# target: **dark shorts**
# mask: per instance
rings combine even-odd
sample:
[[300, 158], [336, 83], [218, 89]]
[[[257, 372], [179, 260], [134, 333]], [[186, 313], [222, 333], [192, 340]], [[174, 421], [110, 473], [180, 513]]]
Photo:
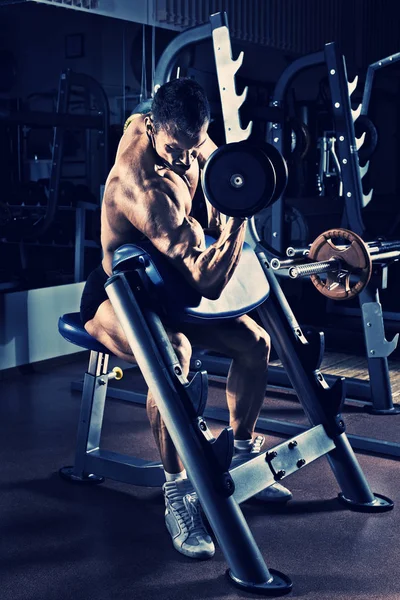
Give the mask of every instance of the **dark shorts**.
[[98, 308], [108, 297], [104, 287], [108, 277], [101, 264], [91, 272], [87, 279], [82, 295], [80, 307], [80, 313], [82, 324], [84, 325], [94, 317]]

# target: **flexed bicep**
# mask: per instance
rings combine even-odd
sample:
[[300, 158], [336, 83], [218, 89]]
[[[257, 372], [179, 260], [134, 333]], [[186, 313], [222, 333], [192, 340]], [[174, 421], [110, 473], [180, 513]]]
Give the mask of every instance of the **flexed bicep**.
[[172, 174], [158, 185], [142, 189], [142, 201], [131, 203], [127, 215], [136, 228], [140, 230], [200, 294], [211, 299], [217, 298], [229, 280], [236, 266], [240, 256], [244, 239], [243, 219], [231, 218], [223, 232], [215, 243], [206, 248], [204, 232], [200, 224], [188, 214], [187, 196], [188, 190], [182, 179], [174, 185]]

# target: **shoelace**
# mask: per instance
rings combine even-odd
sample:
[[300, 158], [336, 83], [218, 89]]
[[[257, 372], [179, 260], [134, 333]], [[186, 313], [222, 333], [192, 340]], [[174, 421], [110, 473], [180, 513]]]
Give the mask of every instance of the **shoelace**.
[[236, 449], [233, 458], [233, 463], [241, 463], [251, 459], [256, 454], [260, 454], [262, 446], [264, 442], [264, 436], [260, 435], [257, 435], [252, 442], [249, 450], [241, 451]]
[[188, 527], [191, 534], [204, 534], [204, 528], [199, 508], [199, 504], [198, 497], [195, 491], [191, 493], [187, 494], [183, 497], [183, 504], [186, 510], [184, 514], [185, 523]]
[[264, 436], [258, 435], [254, 440], [252, 444], [252, 447], [250, 451], [251, 454], [259, 454], [264, 441]]
[[176, 491], [171, 490], [168, 494], [168, 498], [176, 513], [179, 525], [185, 533], [196, 534], [204, 534], [204, 526], [200, 514], [198, 497], [195, 491], [189, 492], [182, 496]]

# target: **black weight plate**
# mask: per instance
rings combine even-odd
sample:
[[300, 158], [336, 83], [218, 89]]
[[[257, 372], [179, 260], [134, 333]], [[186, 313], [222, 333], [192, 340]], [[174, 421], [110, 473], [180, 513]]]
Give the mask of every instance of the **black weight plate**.
[[358, 156], [361, 163], [365, 164], [375, 151], [378, 143], [378, 135], [377, 130], [373, 122], [365, 115], [360, 115], [356, 120], [354, 124], [355, 134], [357, 138], [360, 138], [365, 131], [366, 134], [364, 142], [358, 151]]
[[293, 135], [295, 139], [294, 148], [291, 143], [290, 147], [291, 153], [291, 157], [295, 162], [303, 160], [307, 154], [310, 148], [310, 135], [309, 130], [307, 125], [299, 119], [295, 117], [288, 119], [286, 128], [291, 137], [291, 141], [293, 142]]
[[266, 154], [271, 162], [275, 171], [276, 181], [275, 189], [271, 199], [271, 203], [275, 202], [275, 201], [281, 197], [285, 190], [287, 185], [288, 179], [288, 170], [286, 162], [284, 158], [280, 152], [271, 144], [265, 143], [262, 148], [262, 149]]
[[235, 142], [220, 147], [209, 157], [203, 170], [202, 179], [202, 185], [204, 193], [210, 203], [223, 214], [230, 216], [250, 217], [269, 204], [274, 193], [276, 178], [272, 162], [262, 150], [245, 142]]

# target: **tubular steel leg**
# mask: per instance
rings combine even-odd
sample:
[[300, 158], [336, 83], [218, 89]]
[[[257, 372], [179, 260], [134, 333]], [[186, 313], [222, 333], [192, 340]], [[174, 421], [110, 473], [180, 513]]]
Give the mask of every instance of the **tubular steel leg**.
[[383, 415], [396, 414], [400, 413], [400, 407], [393, 404], [391, 384], [387, 357], [395, 350], [397, 343], [397, 336], [390, 342], [386, 340], [385, 336], [383, 316], [379, 296], [379, 290], [373, 284], [369, 283], [365, 289], [359, 294], [359, 301], [361, 309], [361, 316], [365, 342], [370, 383], [370, 390], [372, 405], [370, 409], [370, 413]]
[[112, 304], [147, 384], [153, 395], [165, 424], [199, 497], [201, 504], [230, 567], [229, 574], [231, 578], [237, 585], [250, 591], [276, 595], [288, 592], [292, 586], [290, 579], [276, 571], [269, 571], [259, 550], [240, 508], [232, 496], [225, 497], [217, 491], [211, 476], [212, 465], [208, 462], [187, 412], [165, 367], [136, 300], [124, 274], [112, 276], [106, 285], [106, 291]]
[[82, 398], [79, 423], [78, 428], [76, 449], [74, 466], [61, 468], [59, 472], [62, 477], [70, 481], [75, 481], [96, 483], [100, 483], [104, 481], [104, 477], [100, 477], [94, 474], [86, 472], [85, 467], [86, 455], [87, 451], [99, 447], [107, 389], [107, 385], [100, 385], [99, 378], [102, 375], [106, 375], [108, 363], [108, 356], [101, 353], [92, 351], [90, 357], [88, 370], [85, 374], [82, 394]]
[[400, 414], [400, 409], [399, 405], [394, 405], [393, 401], [388, 362], [387, 358], [385, 357], [372, 358], [368, 357], [368, 367], [370, 382], [372, 405], [368, 409], [372, 414], [383, 415], [396, 414]]
[[[269, 268], [267, 261], [263, 257], [263, 253], [258, 253], [259, 258], [271, 287], [270, 296], [258, 310], [263, 324], [271, 336], [272, 342], [287, 373], [310, 422], [314, 426], [322, 423], [329, 428], [331, 424], [322, 406], [330, 399], [326, 392], [316, 380], [313, 372], [305, 370], [298, 352], [298, 342], [292, 327], [293, 316], [291, 313], [291, 325], [279, 300], [279, 293], [280, 287], [274, 275]], [[373, 510], [384, 510], [383, 506], [377, 502], [359, 465], [345, 433], [337, 433], [333, 438], [337, 448], [329, 453], [327, 457], [345, 499], [349, 501], [354, 507], [369, 507]], [[387, 509], [392, 508], [393, 504], [390, 500], [387, 505]]]

